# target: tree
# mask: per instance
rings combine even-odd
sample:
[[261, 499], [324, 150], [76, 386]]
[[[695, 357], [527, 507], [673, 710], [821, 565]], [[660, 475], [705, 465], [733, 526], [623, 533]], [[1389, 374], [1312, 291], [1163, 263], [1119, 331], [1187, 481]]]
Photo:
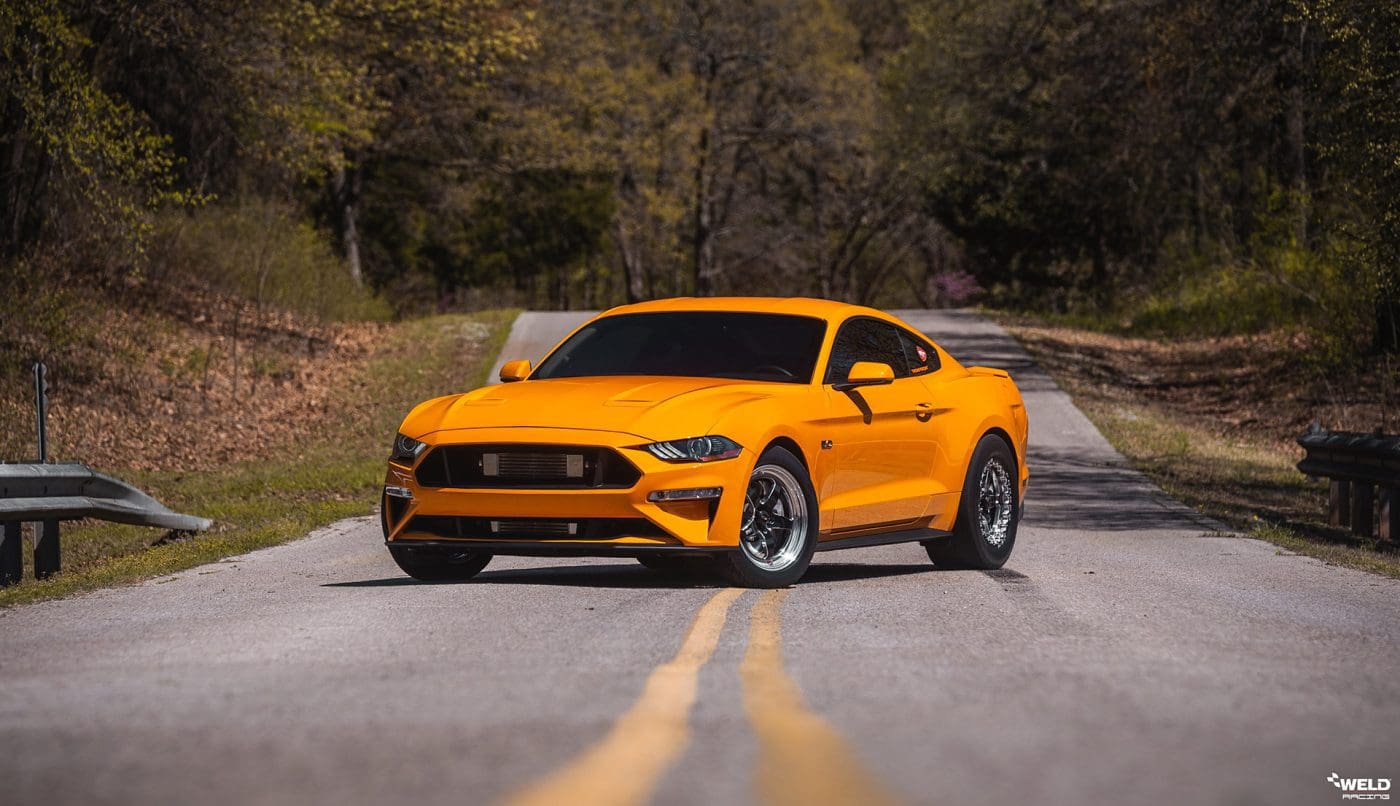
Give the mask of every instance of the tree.
[[1298, 14], [1304, 22], [1322, 29], [1320, 96], [1335, 99], [1315, 115], [1320, 156], [1333, 178], [1332, 189], [1340, 209], [1334, 227], [1346, 246], [1338, 257], [1347, 267], [1354, 291], [1372, 303], [1375, 313], [1372, 323], [1373, 345], [1377, 350], [1400, 351], [1400, 37], [1400, 7], [1393, 3], [1370, 3], [1353, 0], [1298, 0]]
[[61, 207], [80, 214], [139, 250], [148, 227], [144, 214], [148, 208], [166, 201], [187, 201], [190, 197], [175, 188], [177, 158], [168, 139], [153, 128], [148, 118], [118, 95], [108, 92], [92, 67], [100, 44], [57, 0], [17, 0], [0, 8], [0, 104], [4, 111], [0, 131], [0, 218], [3, 222], [0, 252], [11, 258], [37, 239]]

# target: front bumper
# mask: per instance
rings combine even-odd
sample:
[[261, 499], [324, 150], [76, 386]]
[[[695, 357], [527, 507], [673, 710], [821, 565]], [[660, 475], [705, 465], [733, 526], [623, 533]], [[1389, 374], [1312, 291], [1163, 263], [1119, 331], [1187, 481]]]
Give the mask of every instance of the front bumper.
[[[739, 457], [707, 463], [674, 463], [662, 461], [640, 447], [649, 440], [623, 433], [544, 428], [514, 428], [506, 429], [465, 429], [436, 432], [423, 438], [430, 445], [412, 467], [390, 462], [384, 486], [395, 494], [383, 500], [382, 519], [387, 543], [392, 547], [470, 547], [490, 553], [554, 556], [630, 556], [668, 550], [715, 552], [736, 548], [746, 482], [756, 458], [747, 448]], [[442, 488], [419, 485], [414, 470], [438, 446], [472, 444], [611, 448], [638, 469], [641, 478], [627, 489]], [[557, 538], [503, 536], [494, 530], [501, 524], [527, 522], [579, 523], [576, 534]], [[705, 487], [723, 488], [718, 499], [670, 502], [648, 501], [652, 492]]]
[[409, 538], [385, 542], [391, 551], [432, 554], [459, 552], [470, 550], [494, 555], [556, 557], [637, 557], [658, 555], [694, 557], [712, 557], [726, 552], [737, 551], [737, 547], [718, 548], [677, 545], [647, 546], [603, 542], [510, 540], [506, 541], [474, 540], [447, 540]]

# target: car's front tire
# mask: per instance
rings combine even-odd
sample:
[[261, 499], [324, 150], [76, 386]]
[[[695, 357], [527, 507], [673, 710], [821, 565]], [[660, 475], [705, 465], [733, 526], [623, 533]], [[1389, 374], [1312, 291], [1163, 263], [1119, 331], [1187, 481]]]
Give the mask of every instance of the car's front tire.
[[1020, 511], [1015, 457], [1007, 443], [999, 436], [988, 434], [980, 440], [968, 468], [953, 535], [924, 542], [930, 561], [939, 567], [989, 570], [1001, 568], [1009, 558], [1015, 543]]
[[426, 550], [408, 547], [391, 547], [390, 552], [397, 565], [409, 576], [421, 581], [435, 582], [468, 580], [478, 574], [492, 560], [492, 555], [478, 552], [462, 551]]
[[722, 575], [733, 585], [756, 588], [776, 588], [793, 584], [805, 574], [815, 550], [819, 528], [819, 512], [816, 496], [808, 472], [799, 460], [788, 450], [776, 446], [764, 451], [756, 464], [747, 486], [740, 530], [738, 551], [726, 553], [719, 564]]

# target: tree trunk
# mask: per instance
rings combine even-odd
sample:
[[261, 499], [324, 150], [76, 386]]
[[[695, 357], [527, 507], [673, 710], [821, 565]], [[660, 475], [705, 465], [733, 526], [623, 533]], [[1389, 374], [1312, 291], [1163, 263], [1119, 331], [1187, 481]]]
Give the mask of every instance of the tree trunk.
[[1107, 250], [1104, 236], [1100, 232], [1096, 236], [1093, 244], [1091, 284], [1092, 288], [1092, 294], [1097, 306], [1101, 310], [1106, 308], [1110, 298], [1108, 269], [1107, 264]]
[[[712, 151], [715, 147], [717, 123], [714, 107], [714, 85], [717, 75], [717, 67], [711, 57], [702, 75], [704, 83], [703, 100], [706, 121], [700, 130], [696, 156], [693, 247], [693, 293], [698, 296], [711, 296], [715, 290], [714, 214]], [[683, 292], [677, 287], [677, 295]]]
[[24, 237], [24, 194], [22, 188], [24, 171], [26, 138], [21, 128], [15, 127], [12, 131], [8, 174], [5, 178], [6, 226], [7, 233], [4, 254], [12, 256], [19, 252]]
[[1296, 44], [1295, 61], [1291, 84], [1288, 94], [1287, 135], [1293, 166], [1292, 189], [1295, 219], [1294, 232], [1296, 244], [1301, 248], [1306, 248], [1308, 239], [1309, 207], [1309, 185], [1307, 172], [1306, 109], [1305, 82], [1311, 71], [1307, 46], [1307, 24], [1303, 23], [1299, 26]]
[[807, 167], [808, 180], [811, 193], [811, 204], [814, 240], [817, 252], [815, 261], [818, 273], [818, 295], [825, 299], [833, 299], [834, 290], [833, 286], [834, 260], [827, 242], [821, 181], [821, 176], [814, 162]]
[[357, 210], [362, 180], [360, 168], [343, 166], [335, 172], [332, 184], [332, 195], [342, 242], [342, 246], [351, 277], [357, 285], [363, 285], [363, 274], [357, 226]]
[[583, 296], [582, 304], [584, 309], [589, 310], [595, 309], [595, 305], [597, 278], [593, 251], [590, 249], [585, 252], [584, 261], [585, 266]]
[[624, 295], [627, 303], [635, 303], [641, 300], [641, 271], [636, 254], [620, 222], [614, 221], [614, 237], [623, 274]]
[[1383, 299], [1377, 303], [1376, 311], [1374, 347], [1378, 353], [1400, 353], [1400, 299]]
[[[709, 151], [710, 131], [706, 128], [700, 132], [695, 180], [696, 184], [693, 243], [693, 291], [698, 296], [708, 296], [713, 294], [714, 255], [713, 232], [713, 210], [709, 184]], [[675, 293], [680, 294], [681, 290], [677, 288]]]

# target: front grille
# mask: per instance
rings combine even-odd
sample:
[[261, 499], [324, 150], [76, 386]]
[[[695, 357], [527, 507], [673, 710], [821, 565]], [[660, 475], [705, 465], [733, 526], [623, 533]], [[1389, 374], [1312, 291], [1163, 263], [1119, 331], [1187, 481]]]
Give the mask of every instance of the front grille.
[[602, 447], [477, 444], [440, 446], [431, 450], [418, 464], [415, 474], [421, 486], [436, 488], [499, 489], [570, 489], [631, 488], [640, 477], [640, 472], [616, 451]]
[[579, 533], [581, 525], [578, 521], [554, 521], [510, 519], [508, 520], [489, 520], [488, 525], [492, 535], [526, 536], [531, 537], [573, 537]]
[[584, 472], [584, 456], [580, 453], [486, 452], [482, 454], [483, 475], [504, 478], [545, 480], [582, 479]]
[[557, 539], [606, 540], [624, 537], [667, 537], [666, 532], [645, 518], [519, 519], [466, 516], [431, 516], [422, 515], [411, 518], [404, 533], [418, 533], [450, 538], [496, 539]]

